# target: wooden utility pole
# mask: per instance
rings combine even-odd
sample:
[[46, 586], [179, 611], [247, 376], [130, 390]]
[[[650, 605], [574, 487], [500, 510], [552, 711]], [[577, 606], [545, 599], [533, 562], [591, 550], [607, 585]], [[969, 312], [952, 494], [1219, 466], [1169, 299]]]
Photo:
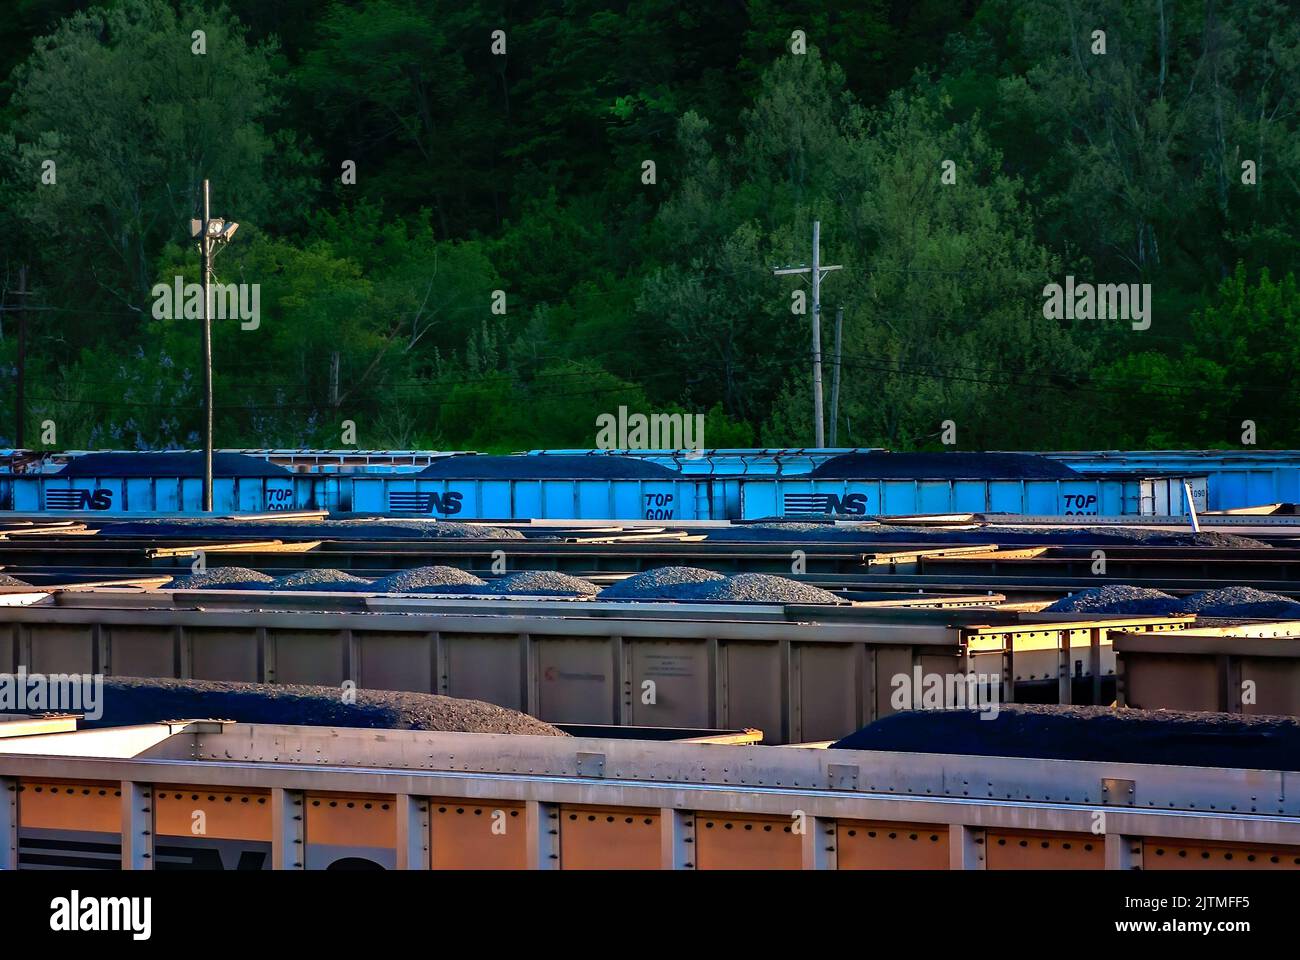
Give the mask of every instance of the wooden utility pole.
[[820, 291], [822, 279], [829, 272], [842, 269], [841, 265], [822, 265], [820, 261], [820, 221], [814, 221], [813, 230], [812, 266], [785, 267], [774, 269], [774, 275], [789, 275], [810, 274], [812, 290], [812, 348], [811, 352], [812, 370], [814, 438], [814, 446], [821, 449], [825, 446], [820, 323]]

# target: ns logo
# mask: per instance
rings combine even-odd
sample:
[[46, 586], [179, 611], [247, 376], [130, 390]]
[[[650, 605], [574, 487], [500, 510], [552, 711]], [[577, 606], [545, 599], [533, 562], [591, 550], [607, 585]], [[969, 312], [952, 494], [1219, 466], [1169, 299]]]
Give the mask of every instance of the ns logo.
[[784, 498], [784, 515], [832, 515], [865, 516], [867, 509], [867, 496], [862, 493], [850, 493], [843, 496], [827, 493], [785, 493]]
[[112, 505], [112, 490], [104, 488], [96, 488], [95, 490], [77, 489], [46, 489], [45, 494], [45, 510], [110, 510]]
[[411, 491], [392, 491], [388, 495], [389, 507], [393, 511], [424, 513], [440, 513], [444, 515], [454, 515], [461, 513], [463, 495], [459, 492], [451, 491], [441, 494], [431, 492]]

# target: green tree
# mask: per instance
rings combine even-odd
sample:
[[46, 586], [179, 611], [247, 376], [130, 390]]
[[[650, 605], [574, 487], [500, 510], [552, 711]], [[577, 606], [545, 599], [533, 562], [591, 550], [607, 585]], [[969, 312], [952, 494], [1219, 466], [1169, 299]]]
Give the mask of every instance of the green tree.
[[1253, 279], [1244, 264], [1240, 264], [1221, 285], [1214, 299], [1193, 314], [1189, 339], [1175, 355], [1151, 349], [1118, 358], [1098, 375], [1102, 386], [1113, 392], [1108, 421], [1114, 426], [1115, 442], [1133, 446], [1239, 446], [1245, 420], [1255, 422], [1260, 445], [1272, 447], [1293, 446], [1300, 441], [1300, 388], [1295, 383], [1294, 372], [1300, 365], [1300, 293], [1293, 273], [1275, 282], [1265, 268]]
[[[11, 127], [5, 138], [8, 171], [20, 215], [42, 239], [39, 275], [70, 304], [104, 303], [105, 299], [143, 312], [153, 280], [153, 260], [165, 241], [184, 236], [204, 176], [217, 181], [216, 209], [236, 217], [250, 228], [288, 222], [302, 213], [305, 189], [293, 136], [268, 132], [267, 125], [278, 104], [270, 44], [249, 45], [242, 28], [222, 7], [210, 12], [186, 3], [179, 14], [165, 0], [127, 0], [110, 8], [95, 8], [63, 20], [52, 34], [35, 41], [32, 55], [15, 72]], [[194, 30], [206, 32], [206, 54], [192, 53]], [[53, 161], [54, 183], [42, 183], [45, 161]], [[103, 324], [86, 324], [97, 337], [109, 335]]]

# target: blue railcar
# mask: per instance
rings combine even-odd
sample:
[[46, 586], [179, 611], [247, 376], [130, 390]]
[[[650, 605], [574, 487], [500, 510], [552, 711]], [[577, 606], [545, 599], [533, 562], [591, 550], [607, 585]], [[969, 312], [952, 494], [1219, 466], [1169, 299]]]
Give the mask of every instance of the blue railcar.
[[[1180, 478], [1081, 478], [1077, 480], [1031, 479], [833, 479], [821, 480], [790, 478], [741, 480], [742, 519], [833, 515], [842, 517], [903, 516], [926, 514], [1005, 513], [1036, 516], [1179, 516], [1188, 513]], [[1204, 478], [1194, 478], [1193, 497], [1206, 488]]]
[[[689, 473], [656, 459], [607, 453], [574, 455], [555, 453], [502, 457], [467, 454], [432, 459], [424, 469], [394, 473], [391, 461], [354, 474], [295, 463], [293, 470], [257, 455], [218, 453], [214, 459], [214, 510], [220, 514], [318, 509], [463, 520], [716, 520], [823, 515], [858, 516], [1001, 512], [1044, 516], [1179, 515], [1186, 513], [1181, 474], [1167, 475], [1129, 471], [1080, 473], [1050, 459], [1025, 455], [943, 454], [893, 454], [853, 451], [721, 451], [709, 470]], [[202, 456], [191, 452], [89, 453], [71, 456], [53, 472], [14, 473], [5, 477], [4, 506], [15, 511], [200, 514]], [[1206, 480], [1193, 477], [1193, 495], [1198, 511], [1206, 507]], [[753, 472], [725, 473], [730, 466]]]
[[[831, 515], [853, 517], [962, 513], [1005, 513], [1035, 516], [1181, 515], [1188, 512], [1182, 477], [1092, 476], [1082, 474], [1062, 464], [1025, 454], [941, 453], [903, 454], [871, 453], [843, 455], [820, 464], [805, 477], [740, 480], [742, 519]], [[1195, 508], [1204, 509], [1206, 484], [1202, 477], [1191, 480]]]
[[[202, 509], [202, 455], [187, 453], [93, 453], [73, 458], [57, 472], [12, 475], [11, 509], [21, 512], [90, 512], [114, 515], [134, 513], [199, 513]], [[257, 458], [219, 453], [214, 455], [213, 508], [218, 513], [254, 513], [314, 508], [313, 480]]]
[[579, 449], [537, 449], [528, 451], [528, 456], [600, 456], [633, 457], [656, 463], [688, 475], [718, 476], [731, 478], [757, 476], [806, 474], [819, 465], [838, 456], [872, 451], [879, 452], [879, 448], [718, 448], [701, 450], [671, 449], [621, 450]]
[[607, 456], [496, 457], [475, 455], [442, 459], [416, 474], [339, 478], [340, 484], [350, 483], [351, 505], [340, 509], [398, 515], [407, 513], [446, 519], [610, 519], [691, 520], [716, 518], [709, 478], [687, 478], [674, 469], [632, 458]]
[[1300, 503], [1300, 450], [1223, 451], [1197, 451], [1157, 450], [1153, 451], [1077, 451], [1048, 453], [1043, 456], [1090, 473], [1107, 473], [1161, 472], [1205, 476], [1209, 483], [1208, 510], [1225, 510], [1279, 503]]

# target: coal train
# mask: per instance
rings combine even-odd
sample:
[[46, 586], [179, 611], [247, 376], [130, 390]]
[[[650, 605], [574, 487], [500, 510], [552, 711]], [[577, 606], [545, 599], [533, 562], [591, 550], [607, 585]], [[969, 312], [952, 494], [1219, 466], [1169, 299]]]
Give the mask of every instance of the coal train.
[[[214, 455], [214, 510], [220, 514], [321, 510], [456, 520], [744, 520], [816, 518], [859, 519], [927, 514], [999, 513], [1071, 517], [1106, 516], [1182, 516], [1192, 507], [1203, 511], [1212, 500], [1205, 473], [1150, 470], [1084, 471], [1049, 457], [1015, 453], [892, 453], [876, 450], [798, 452], [734, 451], [695, 455], [686, 452], [628, 453], [539, 451], [523, 455], [377, 456], [385, 461], [372, 466], [360, 455], [350, 469], [335, 469], [335, 453], [297, 451], [221, 452]], [[11, 454], [0, 477], [0, 510], [105, 515], [201, 512], [203, 455], [191, 451], [137, 453], [108, 451], [23, 459]]]

